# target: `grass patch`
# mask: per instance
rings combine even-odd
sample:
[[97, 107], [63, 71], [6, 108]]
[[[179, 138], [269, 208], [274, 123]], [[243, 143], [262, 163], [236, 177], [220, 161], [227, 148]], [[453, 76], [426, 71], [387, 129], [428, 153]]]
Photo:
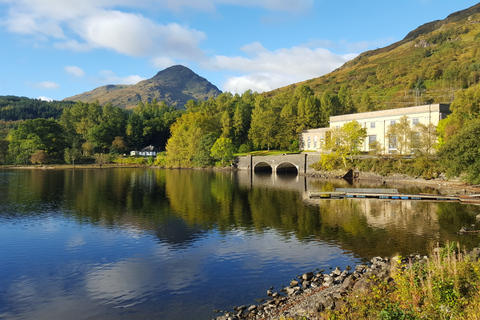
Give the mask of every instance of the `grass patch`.
[[244, 156], [248, 155], [257, 156], [267, 156], [274, 155], [293, 154], [297, 154], [301, 152], [293, 152], [285, 150], [269, 150], [271, 151], [264, 150], [260, 150], [258, 151], [254, 151], [246, 153], [237, 153], [233, 155], [236, 156]]
[[367, 291], [357, 295], [353, 293], [346, 298], [343, 306], [340, 310], [326, 312], [326, 319], [466, 319], [480, 319], [480, 264], [477, 257], [461, 250], [459, 243], [453, 242], [442, 248], [437, 248], [430, 253], [430, 258], [414, 262], [397, 260], [393, 261], [391, 273], [393, 280], [380, 282], [373, 286]]

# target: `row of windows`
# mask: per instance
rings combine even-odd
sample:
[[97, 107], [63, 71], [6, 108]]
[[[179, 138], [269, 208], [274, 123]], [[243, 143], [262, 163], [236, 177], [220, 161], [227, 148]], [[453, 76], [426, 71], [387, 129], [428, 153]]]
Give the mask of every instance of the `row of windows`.
[[[315, 137], [314, 135], [313, 144], [313, 148], [316, 149], [317, 149], [318, 140], [316, 135]], [[307, 138], [307, 149], [310, 149], [311, 147], [311, 138], [309, 135]], [[320, 147], [323, 147], [324, 141], [324, 139], [321, 139], [320, 142]]]
[[[417, 118], [413, 118], [412, 121], [412, 125], [417, 125], [419, 123], [419, 119]], [[371, 122], [370, 124], [370, 128], [373, 129], [375, 129], [376, 123], [377, 122]], [[396, 122], [397, 121], [394, 120], [390, 121], [390, 125], [394, 125]]]

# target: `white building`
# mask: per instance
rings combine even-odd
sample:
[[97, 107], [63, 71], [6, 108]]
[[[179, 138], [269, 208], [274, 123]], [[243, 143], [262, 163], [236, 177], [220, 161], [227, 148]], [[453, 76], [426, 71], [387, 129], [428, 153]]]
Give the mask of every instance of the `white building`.
[[367, 137], [361, 151], [368, 152], [370, 144], [376, 141], [380, 143], [381, 147], [385, 149], [387, 153], [391, 153], [396, 148], [389, 143], [388, 131], [388, 127], [398, 121], [405, 115], [411, 123], [412, 127], [418, 124], [432, 125], [437, 126], [439, 121], [447, 117], [451, 112], [448, 104], [432, 104], [427, 105], [385, 110], [335, 116], [330, 117], [330, 128], [309, 129], [301, 133], [300, 138], [300, 150], [307, 151], [323, 151], [323, 147], [329, 130], [342, 127], [346, 123], [355, 120], [364, 126], [367, 130]]
[[151, 145], [149, 146], [148, 146], [139, 151], [131, 151], [130, 154], [132, 156], [151, 156], [153, 157], [157, 155], [160, 151], [159, 149]]

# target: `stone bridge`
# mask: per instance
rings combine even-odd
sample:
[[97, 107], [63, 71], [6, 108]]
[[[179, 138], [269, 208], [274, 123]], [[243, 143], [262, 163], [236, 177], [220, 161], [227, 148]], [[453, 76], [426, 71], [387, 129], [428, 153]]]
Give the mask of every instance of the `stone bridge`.
[[240, 170], [246, 170], [256, 172], [285, 173], [304, 174], [315, 170], [310, 168], [310, 165], [320, 160], [320, 154], [299, 153], [301, 154], [287, 154], [271, 156], [256, 156], [250, 155], [239, 157], [237, 159], [237, 168]]

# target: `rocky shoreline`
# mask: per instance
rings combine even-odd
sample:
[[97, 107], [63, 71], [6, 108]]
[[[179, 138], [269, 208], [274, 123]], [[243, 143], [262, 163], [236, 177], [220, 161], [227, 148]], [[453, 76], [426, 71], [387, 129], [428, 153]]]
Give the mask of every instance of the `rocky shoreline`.
[[[361, 292], [365, 290], [375, 282], [369, 281], [374, 276], [381, 281], [390, 278], [390, 259], [376, 257], [371, 259], [371, 263], [358, 265], [353, 269], [348, 265], [343, 271], [338, 267], [328, 274], [324, 270], [308, 272], [291, 281], [289, 285], [280, 290], [280, 292], [267, 291], [268, 300], [261, 304], [255, 305], [235, 307], [233, 311], [224, 313], [224, 315], [217, 317], [216, 320], [234, 320], [247, 319], [264, 320], [277, 319], [281, 317], [307, 317], [307, 319], [323, 319], [320, 313], [326, 309], [334, 309], [340, 307], [343, 297], [352, 292]], [[420, 259], [422, 256], [411, 256], [410, 258]]]
[[[341, 308], [345, 303], [344, 299], [348, 295], [361, 294], [376, 284], [385, 281], [394, 281], [390, 273], [396, 265], [404, 268], [411, 263], [419, 261], [426, 261], [428, 257], [417, 254], [413, 254], [401, 259], [397, 257], [387, 258], [375, 257], [367, 264], [360, 264], [353, 268], [347, 266], [343, 271], [338, 267], [328, 274], [323, 270], [305, 273], [292, 281], [279, 292], [267, 291], [268, 299], [261, 304], [246, 306], [238, 306], [216, 318], [216, 320], [240, 320], [244, 319], [255, 320], [294, 319], [320, 320], [327, 319], [322, 315], [325, 310], [335, 310]], [[480, 248], [475, 248], [470, 252], [477, 260], [480, 256]]]

